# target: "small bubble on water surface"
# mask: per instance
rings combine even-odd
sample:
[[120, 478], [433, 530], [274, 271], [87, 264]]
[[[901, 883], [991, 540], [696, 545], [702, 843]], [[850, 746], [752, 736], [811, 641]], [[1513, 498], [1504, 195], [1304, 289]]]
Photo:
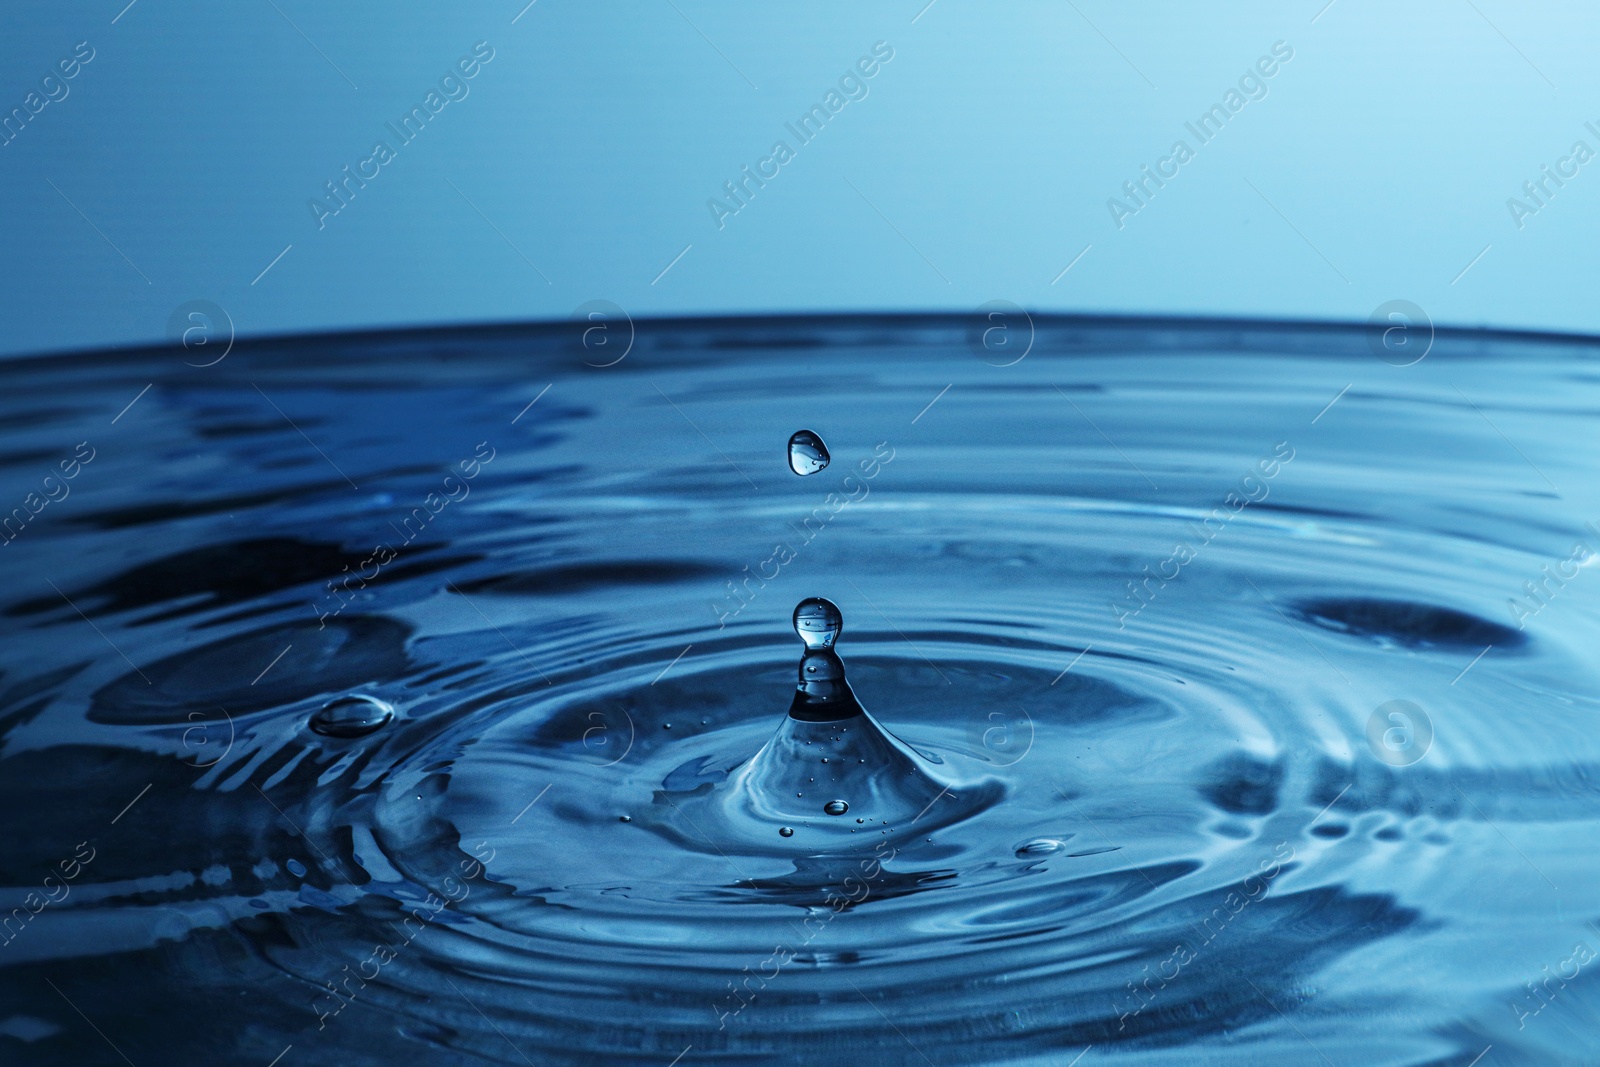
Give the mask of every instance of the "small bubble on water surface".
[[779, 830], [780, 835], [784, 837], [792, 837], [795, 831], [790, 827], [781, 827]]
[[827, 449], [820, 436], [809, 430], [800, 430], [792, 435], [788, 443], [788, 455], [789, 465], [795, 474], [803, 476], [816, 473], [827, 467], [831, 458]]
[[842, 800], [834, 800], [827, 802], [824, 806], [825, 813], [834, 816], [844, 815], [849, 809], [848, 803]]
[[1051, 838], [1036, 838], [1018, 846], [1014, 853], [1020, 858], [1050, 854], [1059, 851], [1066, 846], [1063, 841]]
[[310, 728], [320, 735], [338, 738], [357, 738], [376, 732], [392, 720], [395, 714], [394, 708], [386, 702], [364, 695], [353, 695], [334, 699], [313, 715], [310, 721]]
[[286, 862], [286, 866], [290, 873], [297, 877], [304, 877], [307, 870], [305, 866], [299, 861], [295, 859], [290, 859]]

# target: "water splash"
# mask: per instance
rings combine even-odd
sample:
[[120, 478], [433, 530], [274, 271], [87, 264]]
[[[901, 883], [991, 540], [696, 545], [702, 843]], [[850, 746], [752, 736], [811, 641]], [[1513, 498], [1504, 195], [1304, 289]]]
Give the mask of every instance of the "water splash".
[[788, 713], [760, 751], [730, 773], [725, 786], [714, 794], [729, 838], [769, 840], [772, 826], [809, 829], [808, 848], [816, 848], [818, 832], [847, 839], [858, 830], [837, 817], [852, 811], [860, 824], [872, 823], [889, 835], [927, 830], [959, 820], [994, 804], [1003, 789], [991, 779], [960, 784], [884, 728], [863, 706], [847, 680], [845, 663], [832, 647], [842, 629], [842, 612], [828, 600], [814, 597], [801, 601], [793, 615], [795, 631], [805, 646], [797, 668], [795, 689]]

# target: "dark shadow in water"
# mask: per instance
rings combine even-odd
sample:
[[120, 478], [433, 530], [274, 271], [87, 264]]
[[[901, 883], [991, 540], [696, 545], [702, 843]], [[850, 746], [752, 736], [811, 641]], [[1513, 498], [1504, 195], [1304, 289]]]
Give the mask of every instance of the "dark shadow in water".
[[325, 693], [333, 693], [398, 678], [411, 669], [405, 646], [412, 630], [404, 624], [386, 617], [357, 615], [332, 619], [320, 628], [315, 621], [271, 627], [224, 639], [172, 656], [112, 681], [94, 694], [88, 715], [95, 722], [135, 725], [183, 723], [192, 711], [212, 715], [220, 708], [232, 716], [284, 705]]
[[631, 560], [626, 561], [574, 564], [509, 572], [457, 583], [457, 588], [466, 593], [480, 592], [511, 595], [561, 595], [610, 587], [662, 584], [723, 575], [726, 569], [708, 563], [668, 560]]
[[[359, 580], [362, 565], [372, 566], [372, 551], [349, 552], [338, 544], [286, 538], [266, 538], [202, 546], [141, 563], [101, 581], [68, 592], [75, 606], [91, 617], [145, 608], [175, 600], [204, 596], [205, 600], [139, 619], [135, 625], [144, 625], [252, 600], [299, 585], [354, 575]], [[392, 580], [456, 568], [482, 558], [475, 555], [439, 556], [391, 566], [383, 573]], [[55, 611], [71, 616], [74, 609], [59, 596], [43, 596], [7, 606], [3, 614], [14, 617], [35, 615]], [[418, 543], [406, 547], [407, 554], [425, 552], [443, 547], [440, 543]], [[335, 605], [338, 601], [336, 594], [319, 589], [318, 594]], [[274, 610], [280, 605], [262, 605], [261, 612]]]
[[1520, 649], [1528, 642], [1526, 636], [1518, 630], [1455, 609], [1400, 600], [1368, 598], [1327, 598], [1299, 602], [1293, 610], [1302, 620], [1331, 631], [1415, 650], [1479, 651], [1489, 644], [1500, 650]]
[[1276, 809], [1284, 772], [1282, 764], [1263, 760], [1237, 752], [1215, 762], [1205, 776], [1206, 780], [1200, 787], [1201, 795], [1222, 810], [1237, 815], [1267, 815]]

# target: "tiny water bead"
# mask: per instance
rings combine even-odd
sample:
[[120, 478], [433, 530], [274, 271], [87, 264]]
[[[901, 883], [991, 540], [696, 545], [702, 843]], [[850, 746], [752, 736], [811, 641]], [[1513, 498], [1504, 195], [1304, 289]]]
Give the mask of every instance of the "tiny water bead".
[[795, 474], [803, 476], [819, 472], [828, 466], [831, 457], [820, 436], [809, 430], [802, 429], [793, 434], [788, 443], [788, 462]]
[[370, 696], [357, 694], [338, 698], [328, 703], [311, 717], [309, 725], [314, 732], [323, 736], [346, 739], [366, 736], [379, 730], [394, 718], [395, 709], [386, 702]]
[[794, 832], [793, 828], [786, 826], [779, 828], [779, 835], [786, 838], [794, 836]]
[[833, 816], [840, 816], [846, 814], [849, 809], [848, 802], [841, 800], [833, 800], [826, 803], [823, 810], [827, 814]]
[[297, 877], [304, 877], [307, 870], [303, 863], [295, 859], [290, 859], [286, 862], [286, 866], [290, 873]]
[[794, 610], [792, 621], [796, 632], [809, 651], [830, 650], [842, 631], [842, 612], [830, 601], [820, 597], [812, 597], [801, 601]]

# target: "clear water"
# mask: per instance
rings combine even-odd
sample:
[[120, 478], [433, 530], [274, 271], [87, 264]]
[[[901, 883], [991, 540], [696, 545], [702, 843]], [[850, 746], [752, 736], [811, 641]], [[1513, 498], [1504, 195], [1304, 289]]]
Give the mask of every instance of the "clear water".
[[[7, 531], [0, 688], [0, 1061], [9, 1064], [293, 1063], [924, 1064], [1588, 1064], [1600, 1054], [1597, 675], [1600, 498], [1591, 479], [1600, 382], [1589, 343], [1442, 331], [1421, 363], [1391, 366], [1359, 328], [1040, 319], [1026, 359], [992, 367], [964, 318], [643, 322], [624, 362], [587, 367], [574, 327], [498, 328], [238, 344], [223, 363], [193, 369], [176, 349], [3, 365], [5, 500], [28, 514]], [[827, 442], [832, 465], [796, 479], [787, 441], [802, 426]], [[836, 603], [845, 625], [831, 647], [825, 610], [793, 618], [808, 596]]]
[[817, 473], [826, 468], [831, 459], [825, 444], [818, 435], [808, 430], [799, 430], [791, 436], [788, 447], [789, 463], [795, 474], [803, 476]]

